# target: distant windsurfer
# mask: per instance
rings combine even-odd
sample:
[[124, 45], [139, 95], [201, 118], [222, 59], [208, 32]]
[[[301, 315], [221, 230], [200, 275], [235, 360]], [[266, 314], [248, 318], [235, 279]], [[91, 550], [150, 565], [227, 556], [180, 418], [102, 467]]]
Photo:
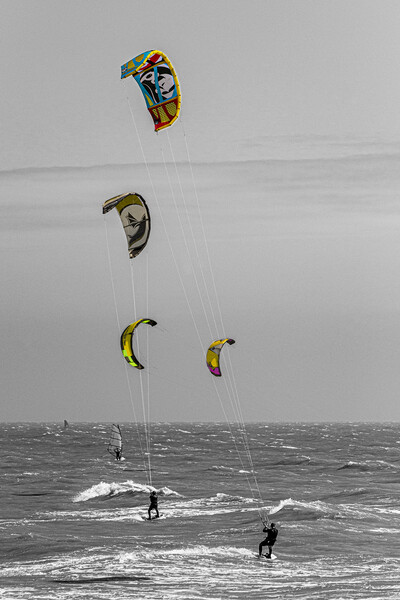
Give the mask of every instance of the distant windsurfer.
[[156, 491], [153, 490], [150, 494], [149, 498], [150, 500], [150, 505], [148, 511], [148, 519], [150, 520], [152, 519], [151, 515], [151, 511], [155, 509], [156, 515], [154, 518], [159, 518], [158, 503], [158, 497]]
[[267, 559], [272, 557], [272, 547], [274, 546], [276, 539], [278, 535], [278, 531], [273, 522], [269, 526], [265, 521], [264, 524], [263, 532], [267, 533], [266, 537], [259, 545], [259, 559], [262, 554], [262, 550], [263, 546], [268, 546], [269, 553], [264, 555]]
[[123, 460], [122, 457], [122, 453], [123, 447], [121, 430], [119, 425], [113, 423], [112, 425], [110, 439], [107, 450], [113, 457], [114, 455], [115, 460], [119, 461]]

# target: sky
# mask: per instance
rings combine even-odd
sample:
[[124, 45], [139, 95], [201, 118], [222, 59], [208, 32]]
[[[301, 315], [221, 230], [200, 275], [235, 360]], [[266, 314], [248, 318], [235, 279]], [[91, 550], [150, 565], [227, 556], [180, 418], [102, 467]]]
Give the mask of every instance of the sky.
[[[160, 48], [171, 57], [183, 86], [182, 124], [192, 143], [193, 159], [200, 159], [206, 152], [221, 159], [240, 156], [245, 150], [245, 144], [275, 136], [346, 136], [397, 140], [400, 130], [397, 114], [400, 101], [400, 85], [398, 74], [400, 9], [397, 2], [360, 0], [323, 1], [250, 0], [247, 4], [237, 0], [219, 0], [152, 2], [151, 7], [144, 1], [73, 0], [69, 2], [54, 0], [1, 0], [2, 16], [0, 27], [1, 79], [6, 91], [0, 97], [2, 170], [30, 166], [76, 166], [126, 163], [136, 158], [132, 142], [132, 126], [125, 96], [132, 91], [133, 81], [120, 82], [120, 65], [144, 49]], [[134, 113], [139, 126], [147, 122], [148, 116], [143, 110], [141, 115]]]
[[[2, 89], [0, 97], [0, 161], [1, 241], [2, 421], [140, 421], [148, 402], [152, 421], [221, 421], [241, 415], [246, 421], [396, 421], [400, 418], [398, 352], [400, 342], [399, 227], [400, 81], [398, 77], [400, 5], [389, 1], [179, 1], [163, 2], [84, 0], [70, 2], [1, 0], [0, 44]], [[120, 66], [141, 51], [156, 48], [166, 52], [175, 66], [182, 89], [182, 116], [168, 132], [156, 135], [134, 81], [120, 81]], [[152, 216], [151, 242], [139, 260], [129, 261], [116, 214], [101, 215], [101, 205], [108, 197], [135, 190], [147, 197]], [[120, 332], [141, 310], [160, 323], [139, 341], [150, 346], [149, 368], [139, 379], [127, 371], [118, 349]], [[204, 364], [204, 347], [213, 335], [236, 338], [236, 344], [223, 350], [226, 377], [212, 382]]]

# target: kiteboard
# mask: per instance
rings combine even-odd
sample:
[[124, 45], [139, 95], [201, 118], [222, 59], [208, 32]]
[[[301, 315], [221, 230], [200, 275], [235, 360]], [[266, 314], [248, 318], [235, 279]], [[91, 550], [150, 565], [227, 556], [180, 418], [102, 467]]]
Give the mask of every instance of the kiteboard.
[[144, 519], [148, 521], [159, 520], [161, 518], [165, 518], [165, 517], [161, 512], [157, 518], [157, 516], [151, 517], [147, 517]]
[[[265, 554], [260, 555], [268, 561], [272, 561], [277, 559], [277, 556], [275, 554], [271, 554], [271, 557], [269, 557]], [[255, 556], [258, 558], [260, 558], [258, 554]]]

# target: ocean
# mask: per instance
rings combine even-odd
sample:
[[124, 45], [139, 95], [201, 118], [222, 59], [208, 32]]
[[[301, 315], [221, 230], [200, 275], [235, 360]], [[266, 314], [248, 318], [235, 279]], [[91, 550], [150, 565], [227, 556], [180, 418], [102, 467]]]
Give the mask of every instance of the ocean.
[[[65, 430], [62, 424], [7, 423], [1, 425], [2, 476], [1, 497], [1, 557], [0, 596], [6, 599], [129, 599], [220, 600], [276, 598], [337, 600], [342, 599], [400, 599], [400, 426], [396, 424], [353, 423], [349, 424], [253, 423], [241, 428], [225, 423], [161, 423], [151, 425], [146, 437], [151, 453], [143, 452], [144, 425], [120, 423], [124, 439], [124, 461], [118, 462], [106, 451], [111, 424], [72, 423]], [[277, 560], [257, 559], [258, 545], [263, 538], [261, 517], [268, 513], [280, 531], [274, 550]], [[148, 495], [151, 489], [157, 489], [161, 518], [147, 522]], [[249, 448], [242, 445], [244, 432]]]

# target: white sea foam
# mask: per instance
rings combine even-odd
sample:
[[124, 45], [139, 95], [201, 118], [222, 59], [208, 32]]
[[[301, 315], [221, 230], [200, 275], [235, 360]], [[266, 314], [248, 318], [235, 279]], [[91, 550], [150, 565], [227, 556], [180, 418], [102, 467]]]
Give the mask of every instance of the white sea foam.
[[[2, 567], [0, 594], [11, 600], [28, 600], [45, 597], [61, 600], [110, 600], [117, 592], [118, 600], [151, 600], [161, 595], [172, 600], [290, 598], [294, 600], [307, 600], [311, 598], [365, 600], [398, 600], [400, 591], [398, 550], [399, 510], [396, 493], [397, 479], [392, 467], [380, 468], [382, 456], [388, 464], [398, 459], [398, 427], [393, 427], [391, 433], [372, 434], [369, 426], [358, 426], [357, 454], [349, 451], [348, 445], [353, 443], [352, 426], [325, 425], [321, 428], [330, 432], [330, 440], [320, 438], [321, 426], [268, 425], [268, 438], [288, 440], [302, 450], [254, 445], [252, 449], [262, 501], [255, 501], [244, 476], [238, 473], [240, 465], [233, 447], [222, 447], [217, 436], [211, 447], [199, 439], [206, 438], [210, 426], [188, 425], [180, 428], [193, 431], [189, 453], [183, 451], [175, 426], [156, 425], [153, 434], [158, 447], [171, 447], [165, 460], [153, 464], [152, 478], [160, 497], [159, 508], [163, 518], [150, 524], [146, 521], [149, 489], [145, 473], [130, 474], [100, 455], [98, 429], [87, 425], [76, 428], [80, 444], [71, 447], [69, 436], [42, 438], [39, 425], [23, 429], [28, 443], [20, 444], [21, 428], [13, 437], [21, 462], [12, 460], [5, 468], [1, 523], [2, 541], [0, 548]], [[275, 549], [277, 560], [270, 562], [257, 560], [258, 544], [263, 536], [259, 517], [261, 503], [263, 512], [278, 524], [279, 535]], [[378, 477], [357, 469], [344, 471], [336, 470], [350, 458], [355, 462], [375, 459]], [[292, 458], [295, 453], [311, 456], [311, 462], [297, 467], [275, 464], [281, 458]], [[252, 439], [265, 430], [263, 424], [248, 425]], [[129, 446], [134, 439], [133, 428], [125, 427]], [[47, 495], [31, 498], [28, 494], [37, 492], [39, 487]], [[39, 475], [22, 477], [20, 473], [31, 470]], [[127, 464], [137, 467], [136, 459], [127, 457]], [[343, 533], [343, 545], [337, 538], [339, 528]], [[2, 450], [6, 452], [10, 442], [3, 441]], [[378, 445], [371, 449], [369, 442], [372, 437]], [[391, 449], [383, 456], [381, 450], [385, 445]], [[26, 463], [28, 455], [34, 462]]]
[[136, 483], [131, 480], [121, 483], [111, 482], [112, 483], [101, 482], [79, 493], [73, 498], [73, 502], [85, 502], [94, 498], [110, 497], [117, 496], [124, 494], [137, 495], [143, 494], [146, 495], [155, 490], [159, 495], [168, 496], [180, 496], [180, 494], [172, 490], [167, 487], [163, 487], [157, 490], [152, 486], [149, 485]]
[[273, 508], [269, 509], [269, 514], [271, 515], [275, 514], [281, 510], [286, 506], [291, 504], [293, 502], [291, 498], [280, 501], [279, 504], [275, 507], [271, 507]]

